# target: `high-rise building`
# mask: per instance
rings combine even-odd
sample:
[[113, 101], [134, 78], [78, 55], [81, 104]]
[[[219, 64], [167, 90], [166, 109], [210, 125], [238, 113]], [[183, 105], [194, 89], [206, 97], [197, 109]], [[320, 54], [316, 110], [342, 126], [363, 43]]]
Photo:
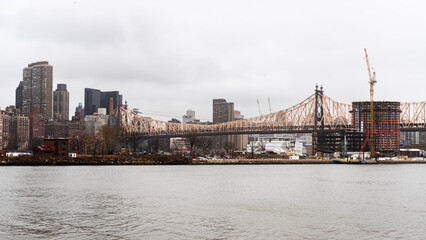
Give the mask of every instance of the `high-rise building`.
[[100, 101], [100, 107], [102, 108], [106, 108], [107, 110], [106, 114], [108, 115], [112, 115], [113, 114], [115, 109], [119, 106], [122, 105], [122, 95], [119, 94], [119, 91], [114, 91], [102, 92], [101, 90]]
[[54, 92], [53, 95], [53, 110], [54, 118], [56, 119], [65, 120], [69, 120], [69, 93], [67, 90], [67, 85], [65, 84], [57, 84], [57, 88]]
[[234, 119], [234, 103], [230, 102], [228, 102], [224, 99], [213, 99], [213, 124], [221, 123], [231, 121], [235, 120]]
[[114, 110], [119, 106], [122, 105], [122, 95], [119, 94], [119, 91], [113, 91], [103, 92], [97, 89], [85, 88], [85, 99], [84, 110], [85, 108], [84, 114], [85, 116], [89, 115], [93, 115], [94, 113], [98, 111], [98, 108], [105, 108], [107, 115], [112, 115]]
[[37, 107], [42, 115], [46, 119], [52, 118], [52, 95], [53, 73], [53, 66], [49, 65], [48, 61], [42, 61], [38, 62], [32, 63], [23, 69], [23, 79], [22, 102], [22, 112], [25, 114], [29, 114], [33, 107]]
[[100, 93], [101, 91], [97, 89], [87, 88], [85, 88], [85, 92], [84, 109], [84, 114], [85, 116], [89, 115], [93, 115], [97, 111], [100, 106]]
[[[228, 102], [224, 99], [213, 99], [213, 124], [223, 123], [226, 122], [233, 121], [234, 119], [234, 103], [230, 102]], [[220, 148], [224, 148], [225, 146], [229, 147], [235, 145], [235, 137], [233, 136], [227, 135], [229, 136], [218, 136], [217, 139], [215, 148], [220, 149]]]
[[20, 82], [17, 88], [16, 87], [15, 98], [15, 103], [16, 109], [18, 109], [22, 110], [23, 102], [23, 81], [20, 81]]

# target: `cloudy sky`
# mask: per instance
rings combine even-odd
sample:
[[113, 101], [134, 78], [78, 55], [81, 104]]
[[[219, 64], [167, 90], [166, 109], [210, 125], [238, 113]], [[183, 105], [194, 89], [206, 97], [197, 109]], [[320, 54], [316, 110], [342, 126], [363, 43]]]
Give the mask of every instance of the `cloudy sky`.
[[70, 107], [72, 115], [78, 102], [84, 102], [84, 87], [121, 91], [131, 108], [138, 108], [147, 116], [163, 120], [173, 117], [180, 119], [187, 109], [193, 109], [200, 120], [212, 120], [212, 98], [224, 98], [235, 103], [235, 107], [247, 117], [258, 115], [257, 98], [263, 114], [269, 113], [268, 98], [270, 98], [272, 111], [284, 109], [296, 104], [313, 93], [316, 83], [324, 85], [325, 94], [340, 102], [349, 103], [360, 100], [369, 100], [368, 74], [363, 49], [367, 48], [371, 64], [377, 73], [376, 100], [425, 101], [426, 77], [426, 4], [422, 1], [269, 1], [231, 0], [199, 1], [172, 0], [168, 1], [48, 0], [9, 1], [0, 0], [0, 78], [1, 84], [0, 107], [14, 104], [14, 91], [22, 77], [22, 69], [29, 63], [46, 59], [54, 68], [54, 90], [57, 83], [66, 83], [70, 92]]

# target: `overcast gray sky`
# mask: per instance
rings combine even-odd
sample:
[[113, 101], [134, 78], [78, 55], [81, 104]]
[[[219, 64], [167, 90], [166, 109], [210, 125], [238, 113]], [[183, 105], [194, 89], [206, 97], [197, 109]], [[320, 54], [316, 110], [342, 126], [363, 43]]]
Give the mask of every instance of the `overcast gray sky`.
[[14, 104], [15, 89], [22, 78], [22, 69], [29, 63], [47, 59], [54, 68], [54, 90], [57, 83], [66, 83], [70, 92], [70, 109], [72, 116], [78, 102], [84, 102], [84, 87], [121, 91], [131, 108], [138, 108], [147, 116], [163, 120], [173, 117], [180, 119], [187, 109], [195, 109], [197, 118], [211, 120], [213, 98], [224, 98], [235, 103], [235, 108], [247, 117], [258, 116], [257, 98], [264, 114], [269, 112], [268, 96], [271, 100], [272, 111], [282, 110], [296, 104], [313, 93], [316, 82], [324, 86], [325, 94], [340, 102], [348, 103], [359, 100], [369, 100], [368, 76], [363, 49], [367, 48], [371, 64], [377, 73], [376, 100], [425, 101], [426, 75], [426, 4], [422, 1], [309, 1], [219, 1], [168, 1], [44, 0], [12, 1], [0, 0], [0, 78], [1, 84], [0, 107]]

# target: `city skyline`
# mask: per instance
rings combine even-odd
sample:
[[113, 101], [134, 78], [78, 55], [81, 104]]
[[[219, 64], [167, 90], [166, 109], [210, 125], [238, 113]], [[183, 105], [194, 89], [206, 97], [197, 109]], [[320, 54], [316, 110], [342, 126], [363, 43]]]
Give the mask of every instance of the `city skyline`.
[[[335, 1], [331, 10], [316, 2], [296, 3], [271, 2], [259, 4], [250, 1], [226, 3], [218, 1], [213, 4], [191, 1], [160, 3], [142, 2], [135, 5], [123, 3], [122, 10], [112, 7], [114, 2], [105, 1], [94, 15], [90, 10], [100, 2], [58, 2], [51, 1], [32, 3], [16, 1], [9, 3], [0, 10], [0, 29], [2, 36], [0, 47], [3, 53], [0, 59], [4, 68], [0, 73], [3, 93], [0, 99], [1, 109], [13, 104], [15, 90], [22, 78], [22, 69], [27, 63], [46, 60], [55, 67], [53, 84], [66, 83], [70, 94], [70, 109], [74, 109], [78, 103], [84, 101], [84, 88], [97, 88], [120, 91], [131, 108], [137, 108], [146, 116], [161, 120], [181, 117], [187, 109], [194, 109], [201, 121], [211, 120], [212, 112], [210, 105], [212, 99], [223, 98], [235, 103], [235, 107], [247, 117], [259, 116], [256, 99], [260, 99], [262, 113], [269, 113], [268, 98], [270, 98], [273, 112], [290, 107], [312, 94], [316, 83], [324, 86], [325, 94], [340, 102], [349, 103], [353, 101], [368, 100], [368, 76], [363, 53], [364, 46], [368, 50], [371, 63], [377, 74], [376, 99], [409, 102], [425, 101], [423, 91], [426, 86], [426, 72], [422, 67], [426, 61], [424, 42], [426, 36], [418, 25], [425, 20], [423, 14], [426, 5], [419, 3], [401, 5], [395, 2], [386, 2], [386, 8], [378, 3], [343, 3]], [[31, 30], [32, 23], [41, 26], [37, 31]], [[5, 58], [13, 53], [14, 59]], [[28, 19], [35, 19], [28, 25]]]

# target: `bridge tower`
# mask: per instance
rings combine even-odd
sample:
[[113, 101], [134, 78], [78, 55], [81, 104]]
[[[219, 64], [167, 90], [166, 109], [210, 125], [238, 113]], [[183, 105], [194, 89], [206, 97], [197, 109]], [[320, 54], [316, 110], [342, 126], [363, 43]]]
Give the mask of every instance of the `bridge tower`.
[[324, 115], [323, 103], [323, 89], [322, 84], [319, 90], [318, 88], [318, 84], [316, 85], [315, 94], [315, 99], [314, 126], [314, 132], [318, 130], [318, 126], [319, 124], [319, 129], [322, 130], [324, 129], [324, 120], [323, 113]]
[[314, 117], [314, 128], [312, 134], [312, 155], [314, 155], [319, 152], [321, 152], [319, 131], [324, 130], [324, 121], [323, 94], [323, 87], [318, 88], [318, 84], [316, 84], [315, 91], [315, 96]]

